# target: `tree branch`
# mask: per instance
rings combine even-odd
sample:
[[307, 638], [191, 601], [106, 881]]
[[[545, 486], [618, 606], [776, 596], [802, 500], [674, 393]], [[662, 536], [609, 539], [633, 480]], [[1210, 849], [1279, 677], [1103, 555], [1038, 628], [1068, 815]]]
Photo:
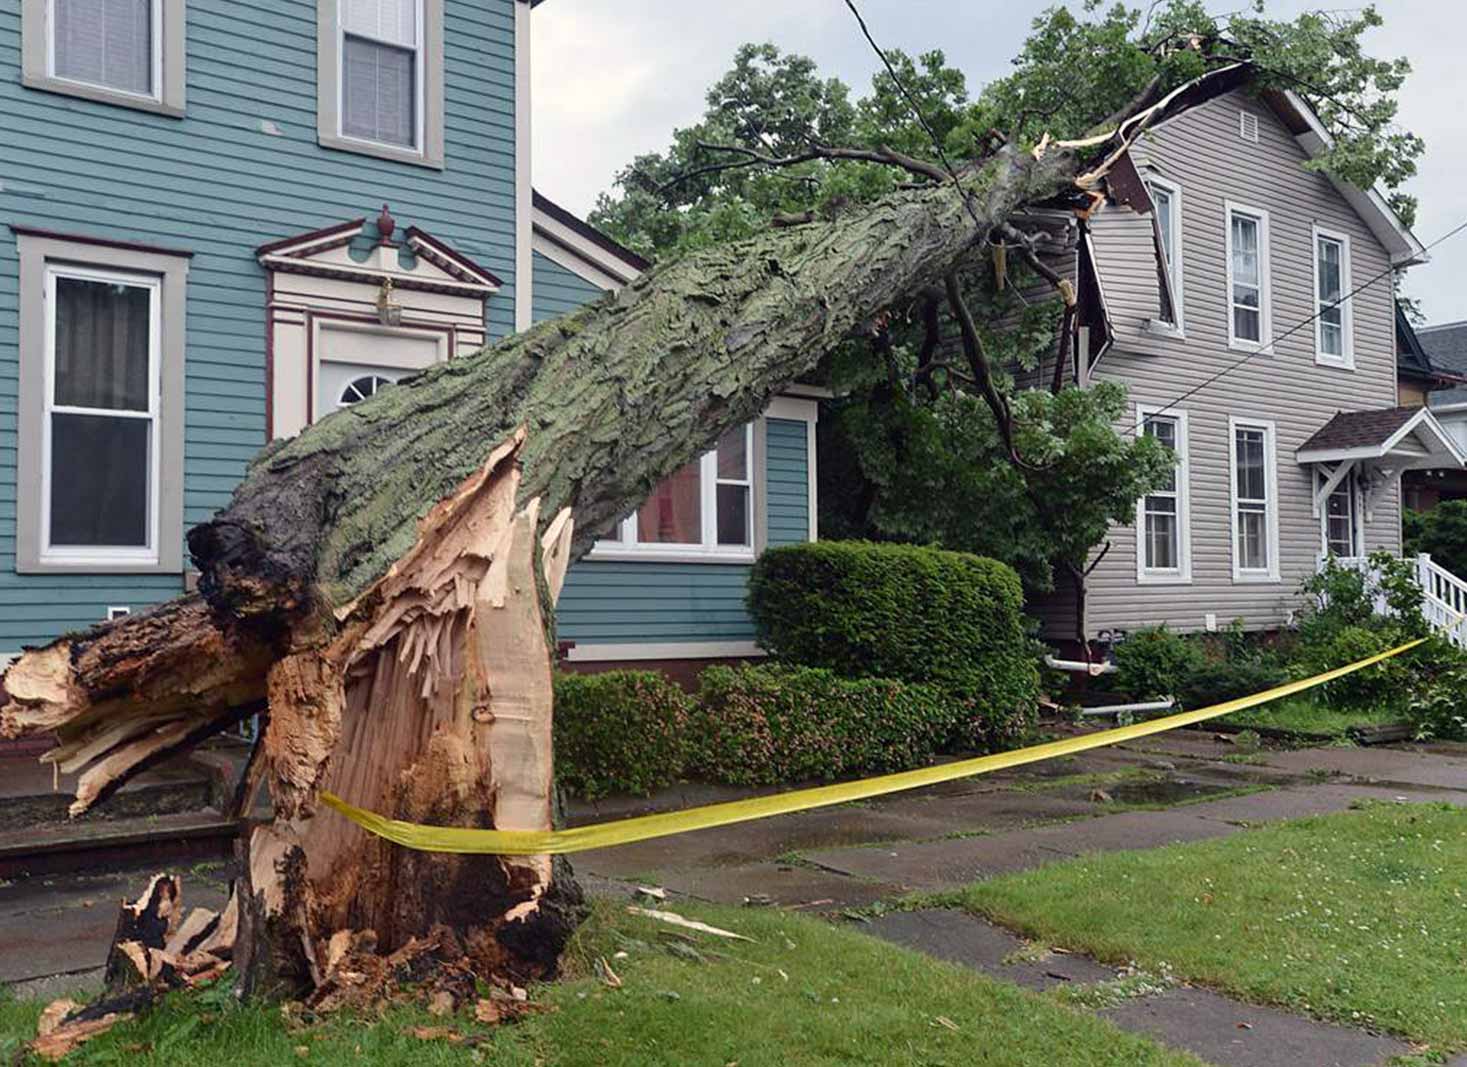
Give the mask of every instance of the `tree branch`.
[[945, 289], [948, 303], [959, 325], [962, 347], [976, 386], [993, 414], [1000, 437], [1010, 462], [1020, 470], [1033, 471], [1038, 469], [1028, 464], [1019, 456], [1013, 437], [1013, 423], [1011, 410], [994, 383], [988, 361], [972, 315], [963, 298], [956, 273], [950, 272], [945, 277]]
[[776, 168], [794, 166], [818, 160], [838, 161], [845, 160], [873, 163], [897, 167], [915, 175], [937, 182], [949, 181], [949, 175], [939, 167], [883, 146], [876, 150], [821, 145], [817, 144], [803, 152], [785, 156], [775, 156], [742, 146], [698, 142], [697, 148], [704, 151], [729, 153], [740, 158], [694, 168], [658, 186], [656, 191], [661, 195], [694, 178], [757, 166]]

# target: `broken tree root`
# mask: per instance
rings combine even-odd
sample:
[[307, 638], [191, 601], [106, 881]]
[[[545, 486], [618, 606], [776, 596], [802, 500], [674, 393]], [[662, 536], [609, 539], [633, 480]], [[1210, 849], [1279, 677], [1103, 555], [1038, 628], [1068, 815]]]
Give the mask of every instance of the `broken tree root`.
[[105, 968], [103, 997], [83, 1007], [68, 999], [55, 1000], [44, 1010], [38, 1026], [38, 1035], [28, 1048], [40, 1057], [55, 1061], [119, 1023], [149, 1008], [169, 990], [195, 987], [221, 977], [231, 964], [238, 923], [238, 904], [233, 890], [224, 910], [218, 913], [199, 907], [182, 918], [182, 883], [178, 877], [158, 873], [134, 902], [121, 902], [116, 930]]

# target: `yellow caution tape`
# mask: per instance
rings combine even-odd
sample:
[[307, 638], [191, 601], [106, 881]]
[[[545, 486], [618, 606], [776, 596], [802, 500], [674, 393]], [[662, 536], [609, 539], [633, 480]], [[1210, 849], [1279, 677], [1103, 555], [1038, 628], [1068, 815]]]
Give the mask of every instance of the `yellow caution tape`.
[[523, 855], [565, 854], [608, 847], [848, 802], [979, 775], [1145, 737], [1232, 713], [1310, 689], [1405, 652], [1423, 642], [1424, 638], [1315, 676], [1206, 708], [996, 754], [855, 781], [562, 830], [546, 831], [500, 830], [430, 826], [392, 819], [353, 806], [327, 791], [320, 795], [325, 803], [367, 831], [402, 846], [419, 851], [466, 854]]

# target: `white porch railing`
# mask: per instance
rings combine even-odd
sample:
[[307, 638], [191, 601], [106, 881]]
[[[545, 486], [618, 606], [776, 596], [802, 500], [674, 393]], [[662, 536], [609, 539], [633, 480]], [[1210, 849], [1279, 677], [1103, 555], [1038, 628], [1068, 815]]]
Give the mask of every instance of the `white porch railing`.
[[[1422, 553], [1415, 558], [1415, 578], [1423, 593], [1422, 614], [1432, 629], [1439, 632], [1459, 648], [1467, 648], [1467, 582], [1432, 561], [1430, 555]], [[1375, 612], [1382, 615], [1390, 613], [1385, 596], [1379, 589], [1379, 576], [1368, 557], [1335, 558], [1336, 565], [1360, 571], [1368, 576], [1375, 591]]]

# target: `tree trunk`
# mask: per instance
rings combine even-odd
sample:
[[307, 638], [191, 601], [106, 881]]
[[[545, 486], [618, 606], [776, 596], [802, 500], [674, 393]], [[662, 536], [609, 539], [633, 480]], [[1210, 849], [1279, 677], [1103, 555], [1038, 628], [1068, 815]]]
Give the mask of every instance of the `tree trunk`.
[[63, 743], [50, 757], [86, 771], [74, 810], [83, 810], [150, 758], [196, 741], [266, 699], [269, 713], [261, 751], [275, 809], [274, 822], [254, 828], [243, 850], [235, 963], [247, 990], [297, 993], [330, 986], [349, 946], [396, 954], [431, 941], [436, 952], [468, 959], [478, 974], [520, 979], [550, 973], [576, 918], [579, 896], [566, 868], [545, 858], [466, 857], [412, 852], [371, 837], [316, 803], [321, 789], [391, 817], [429, 823], [531, 830], [551, 827], [551, 608], [568, 565], [678, 467], [763, 410], [771, 397], [884, 310], [941, 279], [1020, 205], [1074, 194], [1075, 160], [1067, 150], [1005, 152], [962, 180], [903, 191], [837, 221], [782, 229], [666, 264], [584, 310], [422, 373], [267, 449], [251, 466], [229, 507], [188, 535], [202, 594], [23, 655], [3, 681], [0, 734], [54, 729]]

